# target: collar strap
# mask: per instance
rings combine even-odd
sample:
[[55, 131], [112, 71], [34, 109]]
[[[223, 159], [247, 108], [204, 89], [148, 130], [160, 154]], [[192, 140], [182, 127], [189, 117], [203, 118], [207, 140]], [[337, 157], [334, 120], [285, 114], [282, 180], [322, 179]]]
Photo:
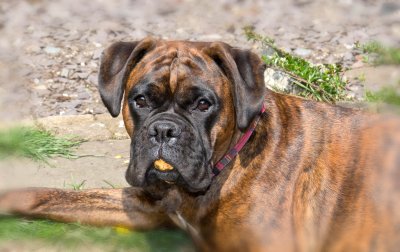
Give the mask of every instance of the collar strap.
[[225, 156], [220, 159], [213, 168], [212, 170], [213, 174], [213, 177], [217, 175], [233, 160], [248, 141], [251, 136], [253, 133], [261, 117], [261, 115], [266, 111], [264, 103], [260, 112], [254, 119], [246, 131], [242, 136], [234, 147], [225, 154]]

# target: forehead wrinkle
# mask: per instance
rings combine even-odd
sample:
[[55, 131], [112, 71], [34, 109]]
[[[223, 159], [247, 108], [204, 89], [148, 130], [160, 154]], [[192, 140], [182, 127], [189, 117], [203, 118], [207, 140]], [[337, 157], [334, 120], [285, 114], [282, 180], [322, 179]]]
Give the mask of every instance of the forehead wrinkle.
[[183, 47], [176, 50], [176, 57], [172, 61], [170, 68], [170, 83], [169, 81], [171, 92], [174, 93], [176, 89], [180, 87], [181, 82], [193, 75], [193, 72], [195, 72], [197, 76], [201, 76], [201, 73], [205, 70], [206, 64], [204, 60], [199, 55], [191, 53], [190, 48]]
[[170, 75], [169, 84], [171, 92], [174, 93], [178, 84], [179, 64], [179, 58], [177, 57], [175, 58], [174, 58], [170, 66]]
[[[164, 85], [168, 82], [169, 78], [169, 65], [166, 64], [159, 66], [156, 68], [150, 68], [148, 71], [146, 65], [136, 68], [132, 71], [128, 80], [127, 86], [128, 90], [133, 88], [136, 86], [140, 85], [144, 85], [152, 83], [158, 85]], [[146, 73], [145, 75], [141, 74], [139, 73]]]
[[[132, 88], [137, 83], [149, 75], [166, 75], [170, 72], [164, 67], [169, 67], [172, 61], [177, 55], [176, 49], [172, 48], [168, 48], [168, 47], [164, 45], [159, 48], [157, 48], [144, 56], [144, 57], [135, 67], [131, 72], [130, 75], [127, 87]], [[148, 73], [144, 75], [140, 73]], [[162, 77], [165, 78], [165, 76]]]
[[151, 54], [145, 56], [142, 60], [143, 64], [152, 66], [153, 67], [162, 64], [170, 64], [172, 61], [177, 55], [177, 51], [173, 48], [167, 48], [167, 51], [165, 47], [150, 53]]

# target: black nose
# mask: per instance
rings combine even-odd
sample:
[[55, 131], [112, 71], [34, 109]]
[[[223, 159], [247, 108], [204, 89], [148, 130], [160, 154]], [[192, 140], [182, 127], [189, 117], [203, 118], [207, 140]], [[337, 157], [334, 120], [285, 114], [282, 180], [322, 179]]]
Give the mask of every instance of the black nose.
[[162, 142], [168, 142], [170, 139], [179, 137], [181, 133], [181, 128], [175, 123], [171, 121], [157, 121], [153, 123], [149, 126], [149, 128], [148, 133], [150, 137], [155, 137], [156, 140], [161, 143]]

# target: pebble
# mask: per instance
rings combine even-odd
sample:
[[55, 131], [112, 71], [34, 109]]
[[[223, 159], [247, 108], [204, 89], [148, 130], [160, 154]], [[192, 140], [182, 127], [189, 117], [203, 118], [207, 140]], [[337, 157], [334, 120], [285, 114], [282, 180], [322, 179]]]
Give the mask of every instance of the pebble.
[[81, 79], [87, 79], [90, 74], [89, 72], [79, 72], [79, 73], [77, 72], [73, 75]]
[[70, 70], [69, 70], [65, 68], [63, 68], [60, 73], [59, 75], [62, 77], [67, 78], [68, 78], [70, 74]]
[[197, 40], [202, 41], [210, 41], [221, 40], [222, 38], [222, 36], [218, 34], [207, 34], [203, 35], [199, 35], [197, 39]]
[[98, 48], [102, 47], [102, 44], [97, 42], [93, 42], [93, 45]]
[[39, 90], [47, 90], [47, 87], [44, 85], [37, 85], [39, 86], [35, 86], [34, 89]]
[[97, 73], [92, 73], [92, 75], [91, 73], [87, 79], [89, 83], [95, 86], [99, 85], [98, 84], [98, 77]]
[[312, 52], [313, 51], [308, 49], [302, 48], [297, 48], [292, 52], [295, 54], [302, 57], [306, 57], [309, 56]]
[[103, 51], [103, 49], [96, 49], [93, 53], [92, 59], [97, 60], [99, 59]]
[[25, 48], [26, 53], [30, 53], [35, 54], [40, 53], [41, 49], [40, 46], [36, 45], [30, 45]]
[[82, 92], [78, 93], [77, 98], [80, 100], [86, 100], [90, 98], [91, 96], [88, 92], [84, 91], [86, 92]]
[[59, 54], [61, 51], [61, 49], [57, 47], [49, 46], [48, 46], [44, 48], [44, 52], [48, 54]]

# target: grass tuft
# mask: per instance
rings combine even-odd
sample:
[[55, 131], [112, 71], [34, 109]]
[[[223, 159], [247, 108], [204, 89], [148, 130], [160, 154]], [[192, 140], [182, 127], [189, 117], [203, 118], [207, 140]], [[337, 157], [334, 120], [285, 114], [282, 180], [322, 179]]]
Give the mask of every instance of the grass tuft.
[[276, 46], [273, 39], [261, 35], [254, 32], [253, 28], [249, 27], [245, 27], [244, 32], [248, 40], [255, 42], [259, 42], [263, 48], [270, 48], [275, 52], [271, 55], [262, 55], [262, 59], [267, 65], [269, 67], [283, 72], [290, 76], [293, 83], [298, 86], [301, 91], [295, 95], [326, 102], [333, 103], [339, 100], [347, 100], [346, 95], [345, 88], [347, 84], [342, 78], [343, 70], [341, 66], [334, 64], [314, 65], [302, 58], [290, 54], [281, 49]]
[[47, 131], [31, 127], [19, 127], [0, 131], [0, 157], [3, 158], [9, 156], [27, 157], [36, 161], [45, 162], [49, 158], [56, 156], [60, 156], [68, 158], [72, 158], [76, 156], [73, 153], [73, 149], [84, 141], [74, 138], [63, 138], [57, 137]]
[[387, 47], [376, 41], [371, 41], [364, 44], [362, 44], [358, 42], [355, 43], [355, 47], [362, 50], [363, 53], [368, 54], [363, 57], [369, 61], [371, 55], [373, 59], [371, 63], [378, 65], [399, 65], [400, 63], [400, 48], [391, 47]]
[[3, 242], [15, 242], [20, 243], [34, 241], [42, 241], [56, 247], [55, 251], [64, 251], [73, 250], [80, 248], [101, 247], [103, 251], [193, 251], [191, 244], [188, 238], [184, 233], [179, 231], [163, 230], [144, 232], [133, 232], [127, 231], [121, 232], [121, 228], [98, 228], [80, 225], [81, 224], [67, 224], [59, 223], [43, 220], [37, 220], [33, 221], [11, 217], [0, 217], [0, 244]]
[[397, 90], [397, 89], [393, 87], [387, 86], [388, 87], [383, 87], [383, 88], [376, 92], [368, 91], [366, 93], [366, 100], [370, 102], [377, 102], [389, 104], [391, 105], [400, 106], [400, 95]]
[[[72, 183], [68, 185], [72, 188], [72, 189], [76, 191], [80, 191], [83, 190], [86, 182], [86, 180], [84, 180], [79, 183]], [[65, 188], [65, 183], [64, 186]]]

